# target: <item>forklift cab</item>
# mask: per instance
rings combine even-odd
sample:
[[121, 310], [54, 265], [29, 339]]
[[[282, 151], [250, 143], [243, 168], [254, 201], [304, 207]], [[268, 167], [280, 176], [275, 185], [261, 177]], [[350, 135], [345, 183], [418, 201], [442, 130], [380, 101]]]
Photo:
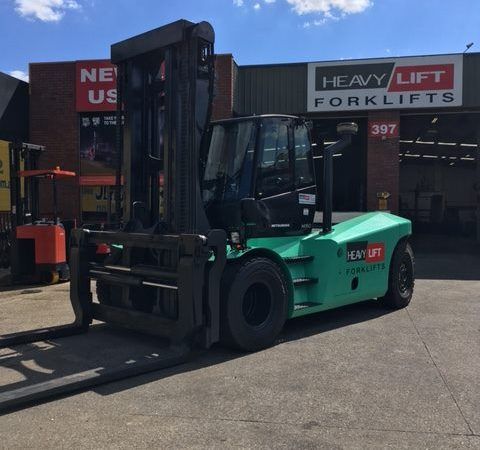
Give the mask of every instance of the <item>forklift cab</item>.
[[263, 115], [218, 121], [212, 123], [208, 131], [202, 164], [202, 197], [206, 213], [211, 227], [226, 230], [229, 235], [245, 232], [247, 237], [290, 235], [301, 235], [311, 232], [315, 213], [316, 199], [316, 184], [308, 123], [303, 119], [297, 117], [284, 115]]

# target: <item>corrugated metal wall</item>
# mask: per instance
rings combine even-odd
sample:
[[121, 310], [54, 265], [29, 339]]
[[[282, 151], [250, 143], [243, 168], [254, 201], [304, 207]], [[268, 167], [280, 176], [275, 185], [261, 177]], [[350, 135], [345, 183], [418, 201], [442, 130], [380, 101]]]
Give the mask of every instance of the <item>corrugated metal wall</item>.
[[300, 114], [306, 112], [307, 84], [307, 64], [287, 64], [285, 65], [261, 66], [249, 66], [239, 67], [238, 76], [238, 82], [234, 104], [234, 109], [237, 114], [260, 114], [271, 113]]
[[480, 53], [464, 54], [463, 77], [463, 107], [476, 107], [480, 106]]
[[[234, 111], [239, 115], [248, 114], [281, 113], [290, 114], [305, 114], [307, 110], [307, 63], [300, 64], [286, 64], [259, 66], [239, 66], [238, 71], [238, 82], [236, 88], [234, 102]], [[464, 54], [463, 81], [463, 107], [480, 107], [480, 53]]]

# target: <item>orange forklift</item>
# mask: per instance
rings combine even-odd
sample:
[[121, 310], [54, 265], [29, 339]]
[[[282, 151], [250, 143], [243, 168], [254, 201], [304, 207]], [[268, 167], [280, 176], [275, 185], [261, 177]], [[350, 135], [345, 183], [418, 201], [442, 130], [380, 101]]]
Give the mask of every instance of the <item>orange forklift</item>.
[[[10, 147], [11, 203], [12, 234], [11, 239], [11, 272], [12, 282], [16, 284], [25, 283], [39, 283], [52, 284], [70, 279], [70, 274], [67, 258], [66, 244], [69, 232], [72, 227], [70, 223], [64, 225], [58, 217], [57, 198], [57, 180], [76, 176], [74, 172], [62, 170], [58, 167], [51, 169], [38, 169], [38, 160], [41, 153], [46, 149], [42, 146], [23, 143], [12, 143]], [[39, 179], [46, 179], [51, 181], [53, 190], [53, 218], [41, 218], [39, 214]]]

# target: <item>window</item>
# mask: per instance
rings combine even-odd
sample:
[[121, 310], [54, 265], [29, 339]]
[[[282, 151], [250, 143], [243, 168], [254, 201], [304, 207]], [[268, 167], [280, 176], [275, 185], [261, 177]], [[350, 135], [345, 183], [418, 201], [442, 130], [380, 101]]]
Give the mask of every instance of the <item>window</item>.
[[234, 122], [214, 125], [211, 136], [208, 157], [203, 178], [202, 193], [204, 203], [238, 200], [249, 196], [253, 153], [253, 137], [254, 123], [249, 121]]
[[299, 125], [294, 128], [294, 144], [295, 166], [295, 188], [309, 186], [314, 184], [314, 178], [309, 135], [306, 125]]
[[256, 192], [259, 197], [266, 197], [286, 192], [292, 188], [292, 173], [290, 165], [288, 138], [288, 122], [281, 122], [277, 120], [266, 120], [261, 130], [260, 143], [261, 152], [257, 174]]

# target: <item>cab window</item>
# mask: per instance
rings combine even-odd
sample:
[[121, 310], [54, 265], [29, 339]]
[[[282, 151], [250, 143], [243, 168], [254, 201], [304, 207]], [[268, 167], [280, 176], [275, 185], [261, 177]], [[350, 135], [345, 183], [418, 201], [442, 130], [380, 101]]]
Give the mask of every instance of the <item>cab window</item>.
[[298, 188], [309, 186], [314, 184], [313, 162], [311, 152], [311, 147], [308, 130], [306, 126], [303, 124], [294, 127], [294, 144], [295, 166], [295, 187]]
[[266, 120], [261, 128], [260, 137], [260, 148], [261, 154], [259, 155], [256, 186], [256, 193], [258, 197], [263, 198], [279, 194], [292, 189], [293, 179], [289, 151], [289, 132], [288, 121]]

